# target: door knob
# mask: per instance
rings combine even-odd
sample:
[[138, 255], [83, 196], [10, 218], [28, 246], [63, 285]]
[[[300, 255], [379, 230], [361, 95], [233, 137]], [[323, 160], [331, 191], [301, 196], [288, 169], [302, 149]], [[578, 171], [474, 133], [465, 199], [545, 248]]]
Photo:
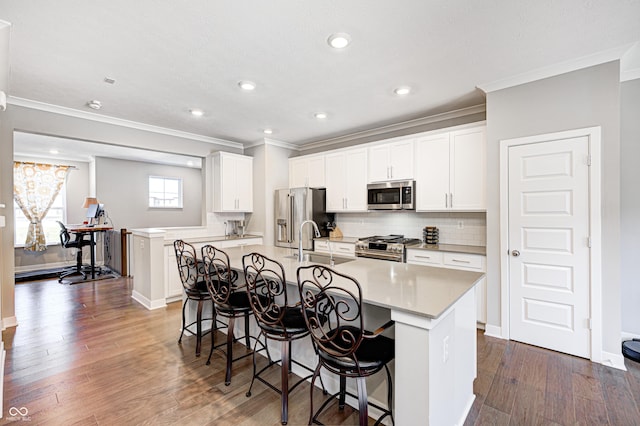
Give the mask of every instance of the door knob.
[[520, 254], [521, 253], [517, 250], [512, 250], [511, 254], [513, 255], [511, 256], [518, 257]]

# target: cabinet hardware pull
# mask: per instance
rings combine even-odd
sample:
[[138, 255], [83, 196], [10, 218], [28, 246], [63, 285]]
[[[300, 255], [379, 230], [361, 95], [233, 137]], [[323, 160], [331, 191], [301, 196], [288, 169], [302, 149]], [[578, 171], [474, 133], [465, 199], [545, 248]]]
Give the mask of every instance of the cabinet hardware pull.
[[453, 195], [454, 194], [450, 193], [450, 208], [453, 208]]
[[415, 255], [416, 258], [427, 259], [432, 259], [430, 258], [432, 257], [428, 256]]
[[445, 193], [445, 208], [448, 208], [448, 195], [449, 194]]
[[453, 262], [464, 263], [471, 263], [471, 261], [465, 260], [456, 259], [452, 259]]

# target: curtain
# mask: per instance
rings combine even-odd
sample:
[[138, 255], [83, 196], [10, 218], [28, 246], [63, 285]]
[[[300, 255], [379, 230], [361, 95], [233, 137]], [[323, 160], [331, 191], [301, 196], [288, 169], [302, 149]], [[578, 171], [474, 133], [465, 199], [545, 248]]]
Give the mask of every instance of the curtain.
[[69, 166], [14, 161], [14, 199], [25, 216], [30, 222], [24, 247], [25, 251], [46, 251], [46, 243], [42, 225], [42, 221], [59, 192], [71, 167]]

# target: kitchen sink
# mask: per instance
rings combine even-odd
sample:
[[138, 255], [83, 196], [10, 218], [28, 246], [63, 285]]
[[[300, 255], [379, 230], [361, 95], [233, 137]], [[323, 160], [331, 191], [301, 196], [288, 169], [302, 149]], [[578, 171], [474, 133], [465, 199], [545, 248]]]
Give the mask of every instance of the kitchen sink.
[[[323, 264], [330, 265], [331, 261], [331, 257], [329, 256], [313, 253], [303, 253], [303, 261], [307, 261], [313, 263], [318, 263]], [[354, 258], [338, 257], [334, 255], [333, 260], [334, 265], [336, 265], [348, 262], [355, 260]], [[298, 258], [297, 254], [285, 256], [285, 258], [296, 259]]]

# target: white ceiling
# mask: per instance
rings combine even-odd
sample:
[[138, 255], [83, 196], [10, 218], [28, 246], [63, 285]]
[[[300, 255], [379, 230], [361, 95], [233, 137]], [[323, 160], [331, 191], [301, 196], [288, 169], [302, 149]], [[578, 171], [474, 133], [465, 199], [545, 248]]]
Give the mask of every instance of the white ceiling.
[[[97, 114], [250, 145], [264, 138], [263, 127], [275, 129], [270, 139], [300, 145], [485, 103], [484, 93], [476, 87], [504, 81], [533, 71], [565, 64], [596, 62], [608, 52], [624, 52], [640, 39], [640, 0], [482, 0], [334, 0], [312, 1], [290, 0], [247, 0], [239, 1], [205, 0], [173, 1], [141, 0], [67, 0], [45, 1], [1, 0], [0, 18], [11, 23], [10, 79], [9, 94], [16, 103], [24, 99], [89, 112], [86, 102], [96, 98], [104, 106]], [[343, 51], [331, 50], [326, 41], [331, 33], [348, 32], [353, 42]], [[254, 92], [241, 92], [236, 83], [246, 79], [258, 84]], [[394, 87], [410, 85], [413, 93], [403, 98], [393, 94]], [[202, 108], [206, 115], [198, 118], [189, 114], [189, 108]], [[317, 110], [329, 113], [322, 122], [312, 116]], [[116, 79], [115, 85], [104, 83], [104, 77]]]

